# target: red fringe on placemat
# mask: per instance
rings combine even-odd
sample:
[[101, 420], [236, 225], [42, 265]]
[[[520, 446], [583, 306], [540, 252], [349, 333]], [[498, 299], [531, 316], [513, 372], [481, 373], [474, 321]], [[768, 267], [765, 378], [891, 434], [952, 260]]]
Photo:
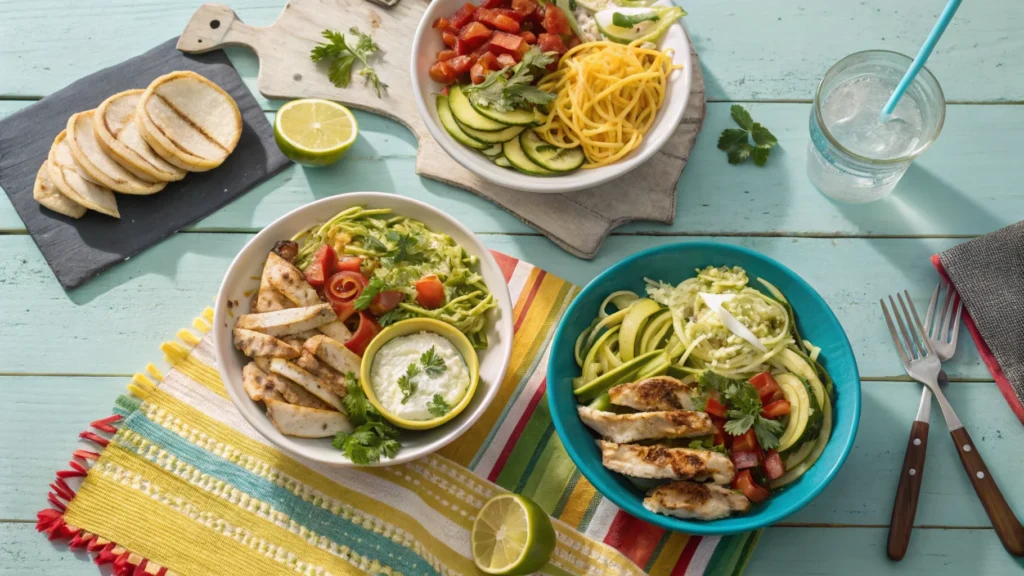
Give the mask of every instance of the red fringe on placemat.
[[[94, 554], [94, 562], [98, 565], [112, 564], [114, 576], [165, 576], [168, 571], [166, 567], [161, 567], [107, 539], [67, 524], [64, 518], [65, 506], [75, 497], [76, 492], [68, 483], [68, 479], [86, 477], [90, 468], [85, 464], [99, 459], [100, 453], [88, 450], [81, 449], [73, 451], [73, 459], [68, 462], [69, 468], [56, 472], [56, 480], [51, 484], [47, 499], [53, 507], [37, 512], [36, 530], [47, 535], [48, 540], [68, 540], [67, 546], [72, 549], [83, 549]], [[123, 418], [117, 414], [92, 422], [90, 426], [97, 431], [113, 434], [118, 431], [114, 424]], [[80, 432], [79, 437], [94, 443], [102, 449], [110, 443], [109, 439], [90, 430]]]

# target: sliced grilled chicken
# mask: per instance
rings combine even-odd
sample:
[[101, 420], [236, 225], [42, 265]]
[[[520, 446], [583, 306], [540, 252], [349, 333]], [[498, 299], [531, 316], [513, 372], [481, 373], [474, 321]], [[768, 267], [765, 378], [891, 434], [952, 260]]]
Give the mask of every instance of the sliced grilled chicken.
[[300, 308], [293, 308], [274, 311], [243, 315], [236, 320], [235, 328], [262, 332], [277, 337], [281, 337], [306, 331], [336, 320], [336, 315], [329, 304], [324, 303]]
[[261, 370], [255, 362], [251, 362], [243, 368], [243, 386], [252, 400], [257, 401], [261, 401], [267, 398], [284, 401], [283, 397], [269, 381], [266, 373]]
[[714, 427], [707, 413], [691, 411], [668, 411], [644, 412], [629, 414], [619, 414], [595, 410], [585, 406], [578, 406], [578, 412], [583, 422], [606, 439], [616, 442], [625, 443], [648, 439], [659, 439], [702, 436], [714, 433]]
[[618, 385], [611, 388], [608, 392], [612, 403], [642, 411], [696, 410], [694, 397], [698, 395], [696, 388], [691, 384], [686, 384], [679, 380], [668, 376], [658, 376], [634, 382]]
[[296, 358], [301, 354], [300, 349], [293, 346], [286, 342], [267, 334], [244, 329], [236, 328], [233, 332], [234, 346], [248, 357], [264, 356], [289, 359]]
[[275, 427], [281, 432], [286, 435], [309, 438], [333, 437], [339, 432], [352, 432], [353, 428], [347, 417], [339, 412], [298, 406], [275, 400], [266, 397], [265, 402], [268, 415]]
[[295, 308], [295, 304], [272, 286], [269, 279], [271, 271], [277, 263], [276, 260], [284, 260], [279, 256], [271, 251], [265, 264], [261, 277], [259, 290], [256, 297], [252, 312], [255, 313], [273, 311], [290, 308]]
[[[322, 303], [316, 292], [306, 281], [304, 275], [298, 268], [275, 252], [271, 252], [265, 264], [264, 273], [270, 285], [288, 300], [299, 306], [310, 306]], [[336, 341], [343, 343], [351, 339], [352, 334], [341, 321], [334, 321], [318, 326], [319, 330]]]
[[651, 491], [643, 501], [644, 507], [655, 513], [686, 519], [715, 520], [730, 516], [734, 512], [747, 512], [750, 507], [750, 501], [743, 495], [718, 485], [682, 481], [660, 486]]
[[[335, 410], [335, 408], [322, 400], [298, 384], [285, 377], [279, 375], [270, 371], [270, 363], [265, 363], [267, 370], [265, 371], [267, 380], [280, 394], [286, 402], [294, 405], [327, 410]], [[261, 370], [263, 370], [262, 362], [257, 359], [254, 361]]]
[[630, 476], [639, 478], [693, 480], [702, 481], [711, 480], [718, 485], [731, 483], [735, 475], [735, 469], [731, 461], [726, 455], [709, 450], [682, 448], [669, 448], [658, 445], [648, 446], [598, 441], [598, 445], [601, 450], [603, 465], [609, 469]]
[[344, 376], [334, 370], [326, 364], [319, 361], [312, 353], [307, 350], [303, 349], [299, 358], [294, 360], [296, 365], [318, 379], [328, 390], [332, 392], [340, 398], [346, 396], [348, 392], [348, 388], [346, 380]]
[[309, 392], [338, 411], [343, 411], [344, 407], [339, 396], [330, 390], [320, 379], [289, 361], [279, 358], [273, 358], [270, 365], [271, 371], [303, 387]]

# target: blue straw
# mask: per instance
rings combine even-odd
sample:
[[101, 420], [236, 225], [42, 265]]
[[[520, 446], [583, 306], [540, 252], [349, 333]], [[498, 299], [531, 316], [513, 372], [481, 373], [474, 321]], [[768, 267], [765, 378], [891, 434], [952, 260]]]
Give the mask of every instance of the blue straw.
[[961, 0], [949, 0], [938, 21], [930, 33], [908, 70], [891, 96], [881, 113], [884, 122], [892, 113], [899, 101], [925, 64], [931, 53], [952, 19], [961, 3]]

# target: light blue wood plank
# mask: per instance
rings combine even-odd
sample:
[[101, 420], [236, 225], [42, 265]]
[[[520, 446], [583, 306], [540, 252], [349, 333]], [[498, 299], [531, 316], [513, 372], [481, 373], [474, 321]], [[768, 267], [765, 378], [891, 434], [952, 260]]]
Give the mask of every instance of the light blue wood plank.
[[[655, 232], [661, 234], [801, 234], [869, 236], [890, 235], [978, 235], [1015, 222], [1020, 216], [1020, 189], [1008, 184], [1006, 169], [1017, 164], [1017, 136], [1024, 128], [1024, 106], [951, 106], [942, 136], [911, 169], [892, 197], [879, 203], [857, 206], [833, 203], [815, 190], [805, 176], [808, 105], [799, 104], [747, 104], [755, 118], [771, 128], [782, 142], [766, 167], [728, 165], [724, 154], [716, 148], [717, 135], [732, 123], [727, 104], [711, 104], [705, 126], [680, 182], [675, 222], [671, 225], [636, 223], [620, 229], [624, 233]], [[400, 193], [439, 207], [479, 232], [532, 233], [531, 229], [491, 203], [472, 194], [415, 175], [416, 144], [409, 132], [392, 120], [357, 112], [362, 135], [343, 162], [325, 169], [291, 168], [193, 227], [198, 230], [258, 230], [286, 212], [318, 198], [347, 191], [374, 190]], [[24, 228], [5, 195], [0, 200], [0, 229]], [[24, 103], [0, 102], [1, 115]]]
[[[685, 19], [703, 63], [709, 98], [718, 100], [809, 99], [825, 70], [842, 57], [860, 50], [878, 48], [914, 54], [933, 24], [944, 3], [921, 4], [920, 0], [893, 0], [883, 3], [791, 2], [787, 0], [747, 0], [727, 2], [712, 0], [679, 0], [690, 15]], [[39, 0], [32, 2], [4, 2], [0, 38], [18, 38], [0, 46], [0, 68], [6, 76], [0, 86], [0, 95], [45, 95], [86, 74], [142, 52], [162, 40], [180, 34], [199, 2], [182, 0], [140, 5], [128, 0], [65, 3], [59, 0]], [[1019, 100], [1024, 90], [1024, 81], [1016, 55], [1024, 51], [1024, 40], [1015, 32], [1024, 27], [1024, 9], [1019, 2], [971, 2], [962, 7], [929, 61], [950, 100]], [[277, 1], [237, 0], [230, 3], [244, 21], [254, 25], [270, 25], [284, 3]], [[255, 80], [255, 55], [239, 52], [231, 56], [248, 79]], [[52, 44], [56, 36], [66, 49], [55, 55]], [[406, 59], [406, 53], [391, 56]]]
[[[104, 273], [80, 289], [66, 294], [59, 286], [28, 236], [0, 236], [0, 281], [6, 298], [0, 299], [0, 350], [20, 350], [14, 358], [5, 359], [3, 372], [120, 374], [135, 372], [157, 356], [157, 345], [211, 303], [227, 266], [248, 238], [247, 234], [176, 234], [152, 249]], [[770, 238], [725, 238], [721, 241], [746, 246], [780, 260], [817, 288], [846, 327], [864, 377], [903, 375], [878, 311], [877, 297], [907, 288], [923, 306], [938, 279], [928, 260], [930, 255], [957, 243], [954, 239], [810, 239]], [[623, 257], [648, 247], [673, 242], [678, 239], [646, 236], [614, 236], [593, 262], [581, 261], [554, 247], [548, 240], [532, 236], [485, 235], [482, 240], [490, 247], [529, 261], [581, 285]], [[957, 358], [946, 366], [952, 377], [990, 378], [968, 338], [964, 338]], [[60, 355], [51, 353], [54, 329], [71, 343]]]

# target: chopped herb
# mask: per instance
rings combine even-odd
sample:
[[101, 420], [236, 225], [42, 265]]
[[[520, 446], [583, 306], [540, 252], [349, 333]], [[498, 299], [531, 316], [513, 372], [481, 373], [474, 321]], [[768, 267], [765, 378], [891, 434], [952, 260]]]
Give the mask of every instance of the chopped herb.
[[431, 400], [428, 404], [428, 411], [435, 417], [441, 417], [448, 413], [451, 409], [451, 407], [440, 394], [434, 394]]
[[389, 250], [386, 245], [371, 235], [368, 234], [362, 237], [363, 241], [363, 248], [377, 253], [381, 255], [386, 254]]
[[389, 311], [377, 318], [378, 324], [382, 327], [386, 327], [401, 320], [403, 311], [401, 308], [396, 308], [390, 311]]
[[432, 347], [421, 355], [420, 362], [423, 366], [425, 371], [429, 376], [434, 377], [439, 376], [447, 370], [447, 366], [443, 358], [438, 355], [434, 346], [430, 346]]
[[419, 366], [414, 363], [408, 365], [406, 373], [398, 379], [398, 386], [403, 395], [401, 403], [405, 404], [416, 390], [417, 387], [414, 381], [415, 377], [419, 375], [420, 371]]
[[612, 16], [612, 24], [615, 26], [625, 28], [631, 28], [647, 21], [657, 21], [661, 18], [654, 11], [650, 12], [633, 15], [626, 15], [615, 11]]
[[395, 262], [405, 262], [413, 264], [425, 261], [425, 255], [419, 252], [411, 252], [419, 245], [419, 240], [415, 237], [408, 234], [401, 234], [397, 232], [391, 231], [386, 234], [387, 240], [393, 243], [394, 247], [387, 252], [386, 257], [390, 258]]
[[329, 43], [318, 43], [311, 51], [311, 59], [315, 62], [325, 61], [329, 63], [328, 77], [333, 84], [344, 89], [349, 85], [354, 64], [356, 60], [360, 61], [364, 67], [358, 73], [373, 85], [379, 98], [383, 90], [387, 90], [387, 85], [381, 82], [375, 70], [368, 62], [369, 57], [380, 49], [370, 36], [361, 32], [356, 26], [349, 28], [349, 33], [358, 38], [354, 46], [348, 43], [343, 33], [330, 30], [323, 30], [322, 35]]
[[371, 304], [373, 300], [380, 292], [387, 291], [388, 287], [380, 277], [375, 276], [371, 278], [368, 284], [364, 287], [362, 292], [359, 297], [354, 300], [353, 307], [356, 311], [365, 309]]
[[717, 391], [728, 409], [726, 415], [728, 419], [723, 429], [732, 436], [740, 436], [753, 427], [759, 446], [766, 450], [777, 448], [779, 444], [779, 435], [784, 431], [781, 422], [761, 416], [762, 403], [756, 389], [748, 382], [729, 379], [705, 370], [698, 380], [704, 400], [711, 391]]
[[[730, 110], [733, 119], [740, 128], [725, 129], [720, 136], [718, 142], [718, 148], [726, 152], [730, 164], [741, 164], [753, 155], [754, 164], [758, 166], [764, 166], [768, 159], [771, 149], [779, 142], [776, 138], [768, 129], [753, 121], [749, 113], [741, 105], [733, 105]], [[753, 138], [754, 146], [749, 143], [748, 136]]]
[[527, 108], [531, 105], [543, 105], [552, 101], [557, 96], [532, 85], [535, 77], [534, 68], [541, 70], [556, 60], [552, 53], [542, 53], [537, 47], [532, 47], [524, 55], [521, 61], [516, 65], [492, 72], [480, 84], [464, 87], [463, 90], [475, 103], [504, 113], [519, 108]]
[[342, 402], [350, 422], [356, 427], [351, 433], [339, 432], [331, 442], [332, 446], [343, 451], [353, 463], [363, 465], [379, 462], [382, 457], [390, 458], [395, 456], [400, 449], [397, 430], [387, 423], [369, 401], [359, 386], [353, 373], [348, 371], [345, 376], [348, 392]]

